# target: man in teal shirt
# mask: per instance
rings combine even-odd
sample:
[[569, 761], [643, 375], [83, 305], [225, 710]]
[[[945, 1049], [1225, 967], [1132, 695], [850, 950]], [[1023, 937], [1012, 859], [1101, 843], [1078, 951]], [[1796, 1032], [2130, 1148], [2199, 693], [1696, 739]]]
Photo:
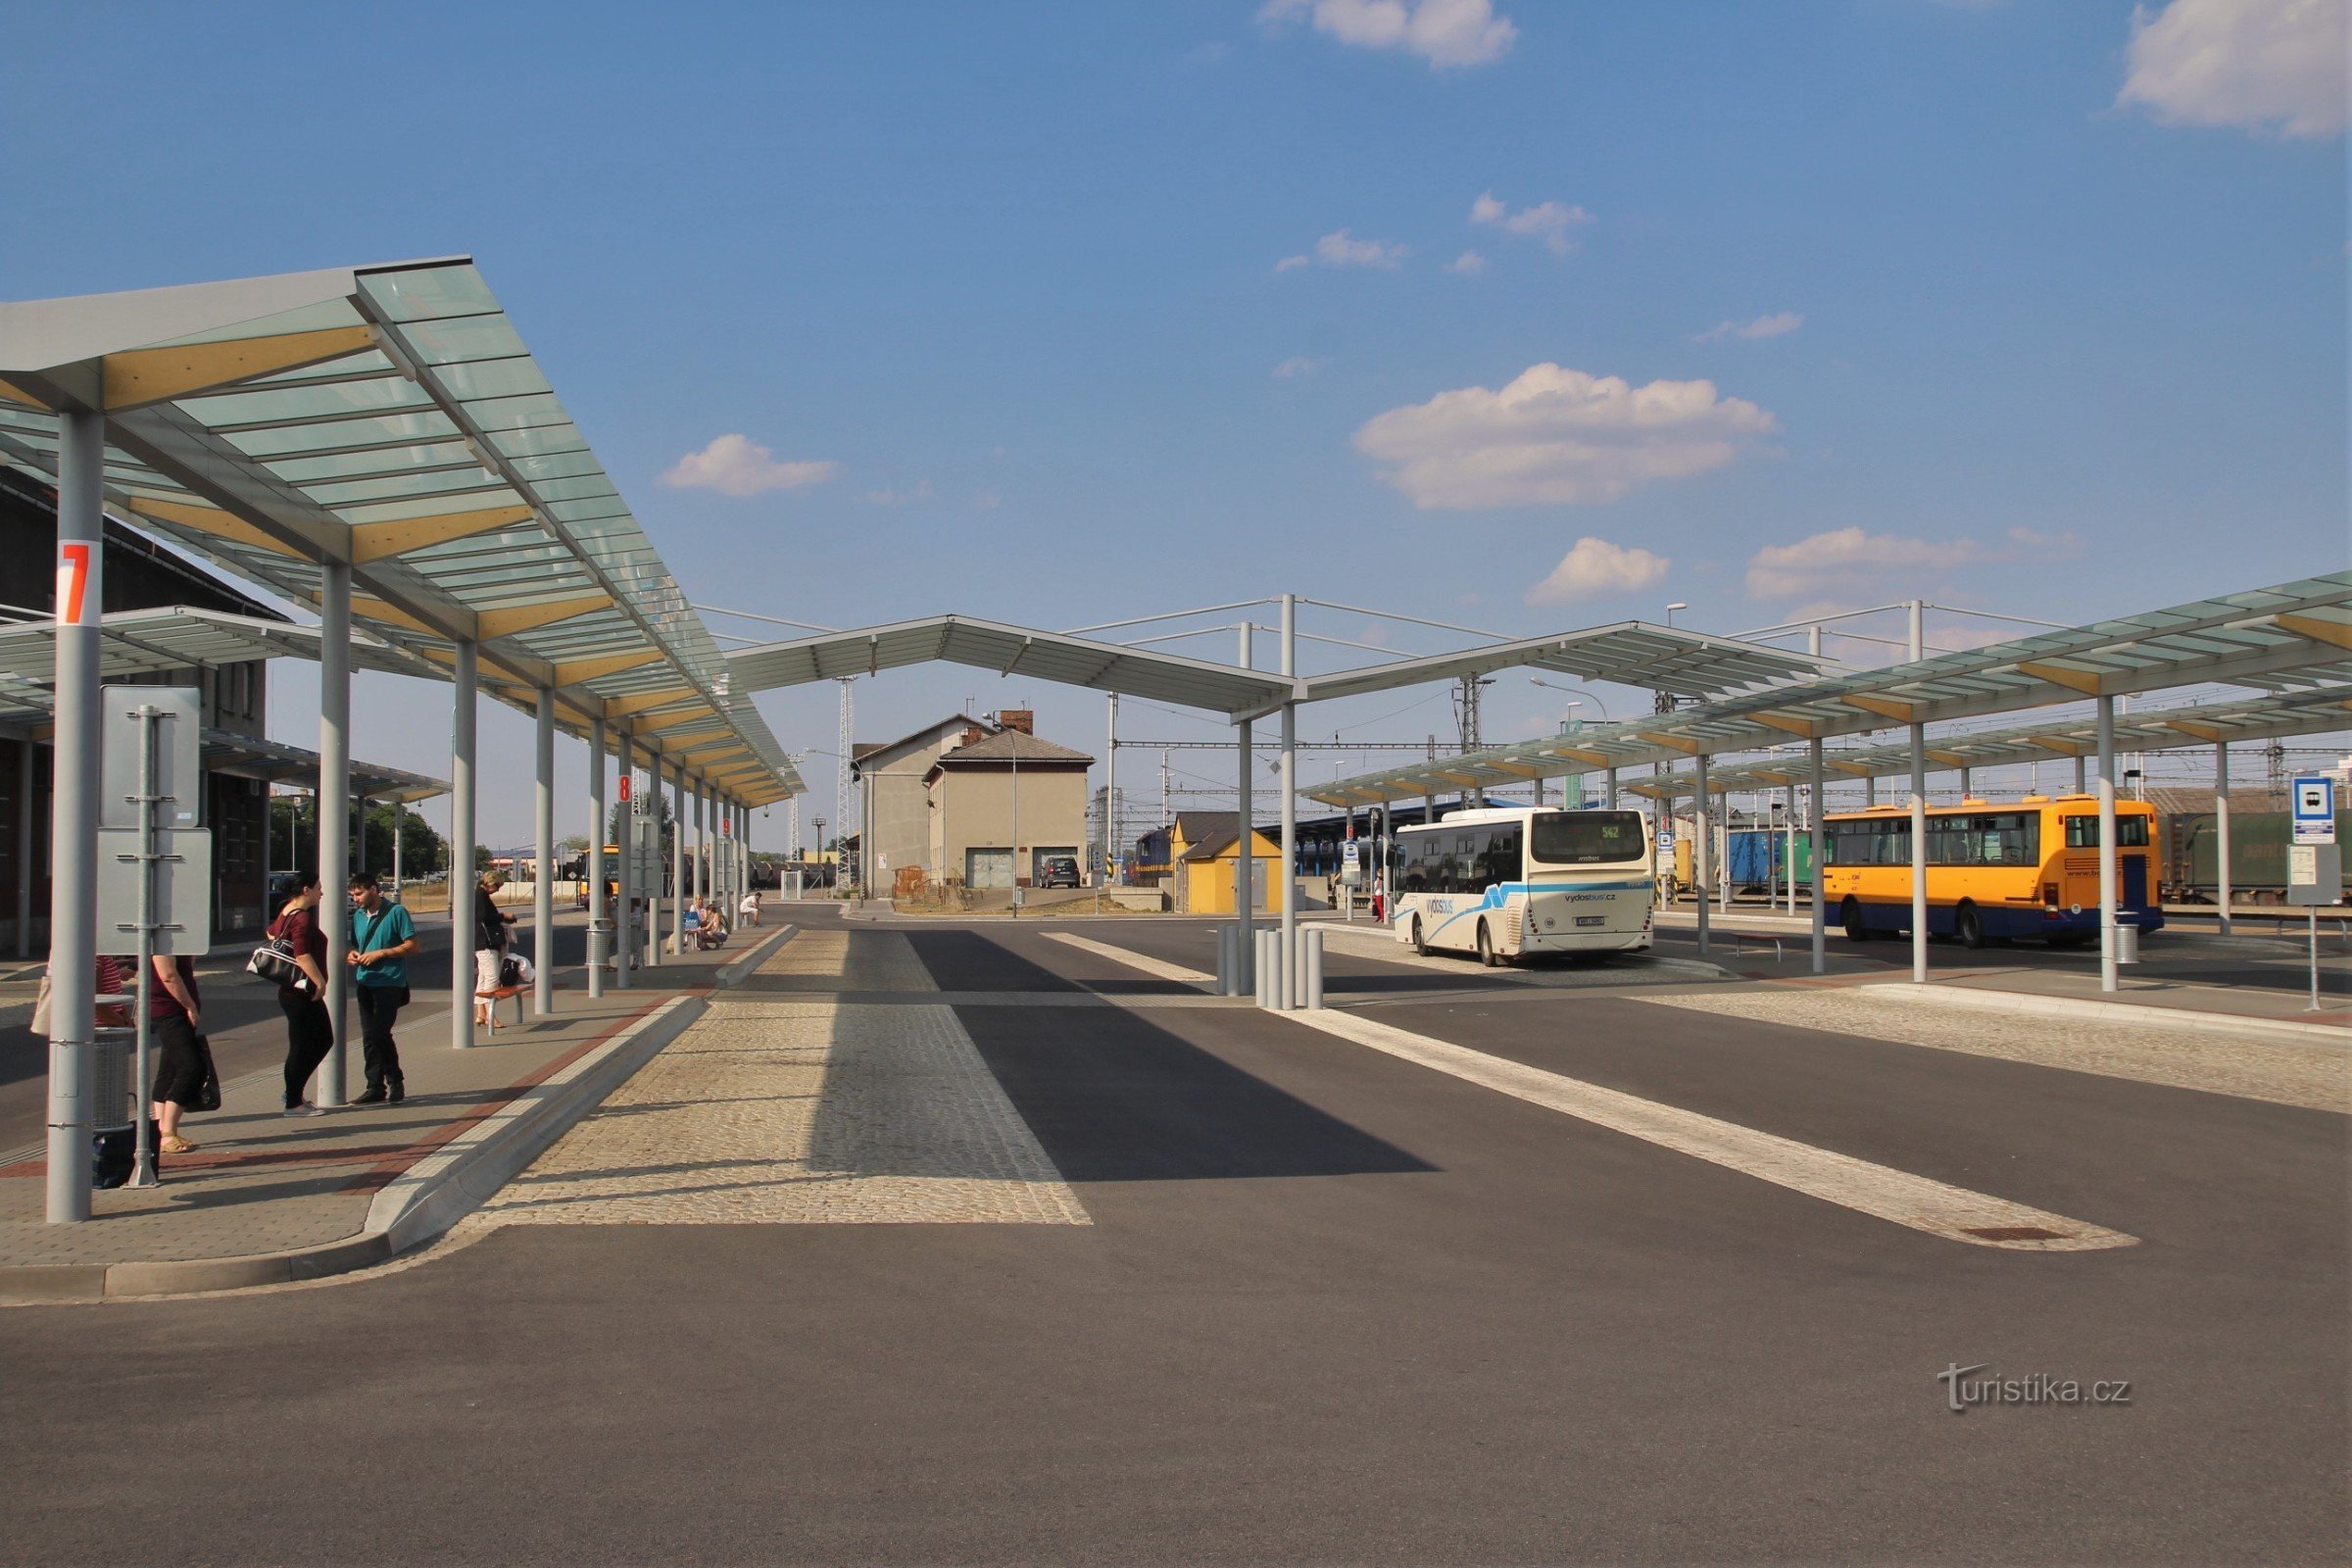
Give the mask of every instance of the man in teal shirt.
[[354, 970], [354, 992], [362, 1028], [367, 1088], [352, 1103], [397, 1102], [405, 1099], [405, 1083], [392, 1031], [399, 1010], [411, 999], [404, 959], [419, 949], [412, 917], [403, 906], [385, 900], [373, 875], [356, 872], [349, 881], [352, 904], [347, 960]]

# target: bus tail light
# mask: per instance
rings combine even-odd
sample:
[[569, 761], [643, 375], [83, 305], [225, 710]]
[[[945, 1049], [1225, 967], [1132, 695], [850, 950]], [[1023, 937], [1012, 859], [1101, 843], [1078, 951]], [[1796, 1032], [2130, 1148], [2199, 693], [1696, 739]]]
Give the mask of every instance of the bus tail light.
[[2059, 901], [2059, 889], [2056, 883], [2044, 883], [2041, 890], [2044, 903], [2054, 910]]

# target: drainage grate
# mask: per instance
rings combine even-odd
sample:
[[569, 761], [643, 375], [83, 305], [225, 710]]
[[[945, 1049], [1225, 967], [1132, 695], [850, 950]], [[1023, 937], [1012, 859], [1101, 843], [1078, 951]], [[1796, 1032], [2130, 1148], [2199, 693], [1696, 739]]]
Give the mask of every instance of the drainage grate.
[[1999, 1242], [2040, 1241], [2062, 1239], [2062, 1233], [2036, 1226], [2011, 1226], [2007, 1227], [1963, 1227], [1964, 1233], [1986, 1241]]

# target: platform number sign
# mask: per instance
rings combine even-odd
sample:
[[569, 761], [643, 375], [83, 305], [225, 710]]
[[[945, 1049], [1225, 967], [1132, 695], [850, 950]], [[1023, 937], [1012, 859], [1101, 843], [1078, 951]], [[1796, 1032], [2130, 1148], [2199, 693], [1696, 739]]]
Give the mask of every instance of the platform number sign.
[[87, 541], [66, 541], [59, 544], [56, 579], [56, 616], [58, 625], [83, 627], [97, 624], [100, 600], [95, 545]]
[[2292, 842], [2298, 846], [2335, 843], [2334, 781], [2329, 775], [2296, 775], [2291, 784]]

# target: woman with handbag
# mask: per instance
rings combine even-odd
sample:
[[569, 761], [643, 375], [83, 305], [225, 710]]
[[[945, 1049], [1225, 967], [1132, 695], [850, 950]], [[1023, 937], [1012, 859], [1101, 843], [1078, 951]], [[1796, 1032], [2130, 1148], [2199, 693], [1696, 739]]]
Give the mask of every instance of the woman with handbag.
[[324, 1002], [326, 940], [317, 914], [322, 888], [317, 873], [309, 873], [266, 934], [290, 948], [295, 969], [291, 977], [279, 979], [278, 1000], [288, 1026], [288, 1051], [284, 1066], [284, 1105], [287, 1116], [315, 1115], [318, 1110], [304, 1098], [309, 1079], [333, 1047], [333, 1024]]
[[149, 1005], [150, 1033], [159, 1054], [151, 1094], [151, 1112], [158, 1125], [160, 1153], [175, 1154], [192, 1152], [199, 1147], [178, 1134], [183, 1111], [204, 1108], [209, 1056], [201, 1038], [201, 1000], [192, 957], [157, 955], [152, 958], [153, 974]]
[[510, 928], [515, 917], [500, 909], [493, 896], [504, 880], [493, 871], [484, 873], [478, 878], [474, 905], [476, 975], [475, 1023], [479, 1026], [495, 1027], [495, 998], [485, 995], [502, 989], [505, 956], [512, 943]]

